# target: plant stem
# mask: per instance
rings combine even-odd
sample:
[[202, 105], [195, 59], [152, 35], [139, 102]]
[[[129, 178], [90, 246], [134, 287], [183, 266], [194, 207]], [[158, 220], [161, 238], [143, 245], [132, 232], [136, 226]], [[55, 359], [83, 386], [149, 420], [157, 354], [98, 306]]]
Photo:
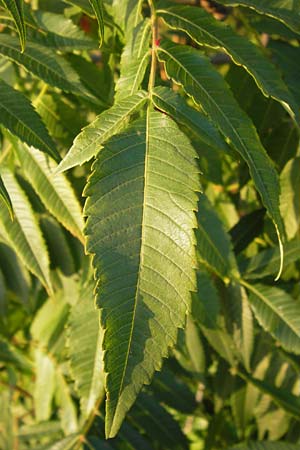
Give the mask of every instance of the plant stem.
[[148, 0], [149, 5], [151, 13], [152, 35], [152, 39], [151, 60], [151, 66], [149, 80], [148, 89], [151, 95], [153, 89], [155, 85], [155, 81], [157, 64], [156, 50], [157, 40], [157, 22], [156, 11], [154, 5], [153, 0]]

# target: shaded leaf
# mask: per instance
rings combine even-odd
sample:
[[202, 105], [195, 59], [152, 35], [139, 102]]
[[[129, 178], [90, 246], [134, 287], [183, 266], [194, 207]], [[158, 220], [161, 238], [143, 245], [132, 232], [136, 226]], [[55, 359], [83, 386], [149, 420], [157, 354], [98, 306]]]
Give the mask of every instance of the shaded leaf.
[[230, 6], [236, 6], [241, 5], [253, 9], [260, 14], [264, 14], [273, 18], [283, 23], [298, 33], [300, 33], [300, 7], [299, 3], [292, 0], [289, 0], [282, 2], [282, 0], [272, 0], [272, 2], [269, 0], [219, 0], [220, 3]]
[[253, 441], [252, 441], [250, 441], [246, 443], [242, 443], [228, 449], [229, 450], [299, 450], [299, 445], [295, 444], [291, 444], [285, 441], [283, 442], [258, 441], [257, 442]]
[[0, 341], [0, 359], [1, 363], [12, 365], [18, 368], [22, 372], [31, 373], [33, 368], [32, 362], [19, 350], [11, 344], [5, 340], [1, 338]]
[[24, 18], [24, 4], [23, 0], [2, 0], [2, 1], [11, 14], [15, 23], [18, 32], [20, 43], [22, 53], [25, 49], [26, 39], [26, 26]]
[[193, 229], [196, 225], [194, 211], [197, 205], [197, 196], [195, 191], [199, 190], [198, 170], [195, 159], [196, 155], [188, 140], [170, 118], [158, 113], [148, 113], [146, 117], [135, 123], [125, 132], [111, 139], [99, 153], [85, 192], [88, 197], [85, 212], [88, 217], [86, 231], [88, 252], [94, 255], [93, 260], [97, 282], [97, 305], [102, 308], [101, 317], [102, 325], [105, 330], [103, 346], [107, 393], [106, 435], [111, 437], [116, 434], [127, 411], [144, 383], [149, 383], [155, 370], [160, 369], [163, 357], [167, 356], [168, 348], [174, 344], [177, 334], [177, 327], [183, 327], [186, 313], [190, 306], [190, 291], [195, 290], [195, 254]]
[[[209, 61], [197, 50], [183, 46], [179, 46], [166, 41], [157, 49], [160, 59], [165, 62], [166, 72], [176, 83], [183, 85], [185, 90], [212, 118], [226, 138], [247, 162], [250, 172], [263, 203], [274, 222], [281, 247], [284, 236], [284, 229], [279, 209], [279, 185], [277, 172], [262, 145], [255, 129], [249, 118], [239, 107], [220, 74], [213, 69]], [[281, 274], [281, 265], [279, 272]]]
[[81, 83], [79, 77], [68, 62], [60, 55], [58, 55], [51, 49], [34, 42], [27, 40], [26, 46], [26, 50], [23, 54], [19, 51], [17, 38], [7, 34], [1, 33], [0, 36], [0, 54], [21, 65], [32, 74], [43, 80], [50, 85], [57, 87], [67, 92], [71, 92], [80, 95], [84, 95], [91, 96]]
[[183, 450], [188, 448], [186, 437], [181, 430], [179, 425], [168, 411], [159, 404], [153, 396], [142, 392], [138, 398], [129, 415], [134, 424], [143, 430], [150, 439], [156, 441], [159, 445], [161, 447]]
[[229, 235], [226, 232], [223, 224], [207, 198], [203, 193], [198, 200], [198, 211], [197, 215], [198, 227], [196, 231], [197, 243], [197, 254], [200, 261], [205, 263], [208, 267], [219, 275], [219, 276], [228, 281], [233, 276], [238, 276], [238, 270]]
[[258, 86], [266, 96], [270, 96], [280, 102], [289, 112], [299, 123], [299, 109], [294, 99], [283, 82], [275, 67], [267, 58], [263, 53], [260, 48], [255, 46], [249, 39], [235, 33], [233, 29], [219, 21], [217, 21], [208, 13], [204, 9], [182, 5], [177, 5], [167, 2], [163, 2], [162, 7], [166, 4], [166, 8], [158, 9], [157, 14], [165, 20], [168, 25], [172, 28], [181, 30], [185, 32], [200, 45], [204, 45], [216, 49], [223, 49], [231, 56], [235, 64], [243, 66], [249, 72], [256, 82]]
[[50, 137], [46, 128], [40, 117], [29, 100], [21, 93], [17, 91], [0, 79], [0, 122], [12, 133], [28, 144], [33, 146], [53, 157], [57, 162], [61, 159], [56, 149], [56, 145]]
[[224, 318], [221, 314], [221, 301], [215, 285], [210, 275], [202, 266], [200, 270], [197, 271], [197, 293], [193, 293], [192, 298], [192, 315], [197, 324], [200, 326], [201, 331], [213, 349], [232, 366], [236, 366], [238, 360], [241, 356], [237, 351], [233, 337], [226, 329]]
[[288, 239], [293, 239], [300, 229], [300, 157], [292, 159], [286, 164], [280, 176], [281, 186], [280, 209], [283, 219]]
[[234, 249], [234, 252], [237, 254], [241, 252], [261, 233], [263, 229], [265, 213], [265, 209], [261, 208], [250, 213], [242, 216], [238, 223], [229, 231]]
[[62, 228], [54, 218], [50, 217], [41, 217], [40, 224], [49, 252], [51, 264], [51, 268], [59, 267], [63, 274], [71, 276], [75, 271], [75, 264], [73, 255], [70, 247], [71, 247], [64, 232]]
[[[258, 279], [266, 277], [272, 275], [276, 273], [276, 269], [279, 263], [280, 259], [280, 252], [278, 247], [274, 248], [263, 250], [252, 257], [241, 261], [239, 266], [244, 278], [249, 279]], [[283, 270], [290, 264], [300, 259], [300, 240], [294, 240], [289, 242], [284, 245], [284, 263]]]

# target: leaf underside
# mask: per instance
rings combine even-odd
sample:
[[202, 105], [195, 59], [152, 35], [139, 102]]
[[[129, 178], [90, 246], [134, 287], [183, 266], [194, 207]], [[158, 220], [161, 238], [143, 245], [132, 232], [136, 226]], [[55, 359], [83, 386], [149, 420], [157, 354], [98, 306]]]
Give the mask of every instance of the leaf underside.
[[111, 438], [116, 434], [126, 413], [131, 406], [144, 383], [149, 383], [155, 370], [160, 370], [163, 357], [167, 356], [169, 347], [173, 345], [176, 339], [178, 327], [183, 327], [186, 314], [190, 307], [190, 291], [195, 290], [195, 241], [193, 228], [196, 227], [194, 210], [197, 206], [197, 194], [199, 183], [195, 151], [173, 121], [159, 113], [148, 113], [146, 117], [136, 122], [125, 132], [112, 138], [98, 155], [85, 193], [88, 197], [85, 212], [88, 217], [86, 229], [88, 252], [94, 255], [93, 260], [97, 282], [97, 303], [101, 310], [101, 321], [105, 332], [103, 341], [107, 397], [106, 435]]

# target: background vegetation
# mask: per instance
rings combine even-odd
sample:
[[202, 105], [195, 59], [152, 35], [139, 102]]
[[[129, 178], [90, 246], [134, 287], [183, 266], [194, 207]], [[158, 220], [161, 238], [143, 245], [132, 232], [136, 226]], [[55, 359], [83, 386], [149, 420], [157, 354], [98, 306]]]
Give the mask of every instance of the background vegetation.
[[0, 5], [0, 140], [0, 448], [4, 450], [142, 449], [243, 450], [291, 450], [300, 448], [300, 360], [300, 302], [299, 267], [300, 173], [299, 134], [300, 88], [300, 3], [292, 0], [220, 0], [220, 4], [211, 1], [71, 0], [1, 0]]

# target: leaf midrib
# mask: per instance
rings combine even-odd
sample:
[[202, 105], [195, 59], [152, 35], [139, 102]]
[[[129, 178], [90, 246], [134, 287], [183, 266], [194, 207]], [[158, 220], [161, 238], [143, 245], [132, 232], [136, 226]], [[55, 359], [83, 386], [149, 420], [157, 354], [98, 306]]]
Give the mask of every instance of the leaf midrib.
[[137, 278], [137, 283], [134, 302], [134, 308], [132, 317], [130, 333], [124, 365], [121, 379], [120, 386], [118, 393], [118, 404], [120, 399], [121, 393], [123, 389], [124, 382], [127, 370], [129, 356], [131, 347], [135, 324], [137, 307], [138, 303], [138, 299], [140, 288], [140, 277], [143, 265], [144, 255], [143, 253], [144, 247], [143, 243], [145, 238], [144, 234], [145, 226], [145, 207], [147, 195], [148, 173], [149, 144], [150, 113], [150, 108], [148, 106], [146, 116], [146, 128], [145, 141], [146, 145], [145, 154], [144, 181], [143, 204], [143, 208], [141, 228], [141, 243], [139, 259], [139, 264]]

